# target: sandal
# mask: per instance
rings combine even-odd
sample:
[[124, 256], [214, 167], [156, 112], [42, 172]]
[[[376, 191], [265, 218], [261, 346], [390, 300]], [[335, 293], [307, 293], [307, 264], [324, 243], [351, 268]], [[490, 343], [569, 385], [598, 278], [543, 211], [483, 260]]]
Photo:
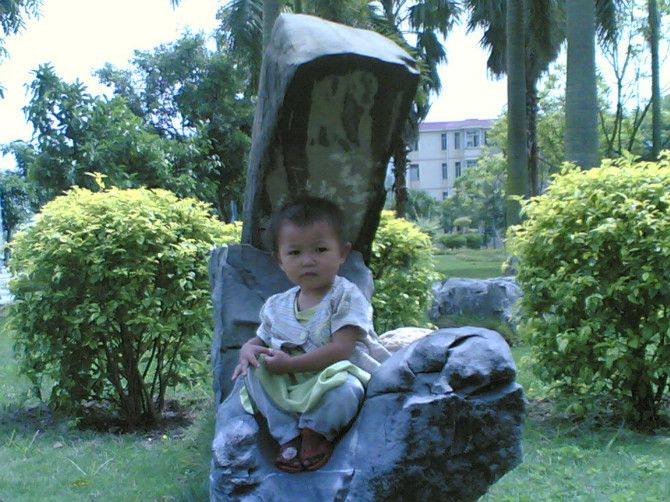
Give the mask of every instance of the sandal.
[[304, 470], [299, 454], [301, 446], [301, 436], [297, 436], [297, 437], [286, 443], [279, 446], [279, 450], [275, 462], [276, 467], [285, 472], [294, 473], [300, 472]]
[[314, 471], [324, 466], [329, 460], [334, 448], [333, 443], [329, 441], [321, 434], [309, 428], [302, 428], [301, 433], [302, 443], [300, 453], [303, 468], [308, 471]]

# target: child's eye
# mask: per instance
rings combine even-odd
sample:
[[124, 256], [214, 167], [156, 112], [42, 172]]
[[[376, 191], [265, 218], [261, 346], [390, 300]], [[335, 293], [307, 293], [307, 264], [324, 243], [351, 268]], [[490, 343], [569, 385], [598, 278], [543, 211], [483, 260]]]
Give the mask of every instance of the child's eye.
[[287, 254], [291, 256], [296, 256], [300, 254], [300, 251], [298, 250], [290, 250]]
[[323, 253], [328, 251], [328, 248], [324, 247], [318, 247], [317, 250], [319, 253]]

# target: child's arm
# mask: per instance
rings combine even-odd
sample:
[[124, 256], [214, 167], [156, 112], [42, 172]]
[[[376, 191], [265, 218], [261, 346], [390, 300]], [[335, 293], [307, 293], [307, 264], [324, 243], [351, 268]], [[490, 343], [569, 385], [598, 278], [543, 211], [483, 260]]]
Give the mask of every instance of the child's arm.
[[329, 343], [312, 351], [295, 356], [291, 356], [280, 350], [272, 349], [270, 356], [265, 358], [265, 362], [270, 373], [277, 374], [300, 372], [308, 372], [319, 371], [339, 361], [348, 359], [353, 352], [360, 328], [350, 325], [341, 328], [332, 334], [332, 341]]
[[258, 336], [256, 336], [249, 340], [241, 347], [239, 355], [239, 363], [235, 368], [230, 380], [235, 380], [240, 375], [246, 375], [249, 366], [259, 367], [260, 364], [257, 358], [261, 354], [271, 355], [273, 353]]

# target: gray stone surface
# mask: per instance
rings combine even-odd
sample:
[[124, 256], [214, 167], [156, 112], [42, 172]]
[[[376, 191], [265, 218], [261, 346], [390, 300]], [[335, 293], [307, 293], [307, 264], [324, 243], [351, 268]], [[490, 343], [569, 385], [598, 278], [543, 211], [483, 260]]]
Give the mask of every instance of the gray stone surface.
[[309, 16], [285, 14], [278, 17], [263, 61], [257, 107], [254, 122], [245, 195], [242, 242], [264, 249], [264, 234], [271, 212], [284, 202], [286, 195], [304, 193], [327, 197], [340, 205], [347, 215], [346, 231], [354, 249], [360, 251], [367, 260], [385, 198], [384, 181], [393, 138], [398, 134], [409, 112], [418, 81], [418, 71], [414, 60], [396, 44], [374, 32], [356, 29]]
[[350, 429], [341, 438], [329, 463], [316, 473], [286, 474], [272, 466], [275, 448], [263, 424], [258, 425], [251, 416], [244, 414], [235, 393], [219, 407], [213, 450], [211, 477], [211, 499], [219, 501], [233, 500], [274, 502], [303, 501], [443, 501], [474, 500], [483, 495], [491, 484], [522, 461], [520, 444], [524, 412], [524, 400], [520, 386], [514, 382], [515, 368], [508, 346], [498, 333], [480, 328], [464, 327], [439, 330], [394, 354], [373, 376], [361, 412]]
[[[210, 283], [212, 290], [214, 329], [211, 352], [213, 369], [213, 378], [216, 403], [221, 402], [231, 389], [230, 376], [238, 358], [239, 349], [243, 343], [254, 336], [259, 322], [259, 313], [262, 305], [270, 295], [287, 290], [293, 286], [284, 273], [277, 265], [270, 253], [265, 252], [248, 245], [234, 245], [215, 249], [212, 253], [209, 266]], [[368, 299], [373, 295], [373, 283], [371, 273], [364, 264], [360, 253], [353, 251], [341, 267], [339, 273], [359, 286]]]
[[379, 336], [380, 341], [389, 352], [393, 353], [410, 344], [424, 337], [433, 331], [431, 329], [415, 327], [402, 327], [384, 333]]
[[432, 285], [434, 299], [429, 316], [432, 321], [437, 321], [441, 316], [458, 315], [464, 315], [495, 319], [503, 321], [513, 326], [515, 314], [515, 303], [522, 296], [522, 292], [513, 277], [500, 277], [488, 279], [451, 278]]

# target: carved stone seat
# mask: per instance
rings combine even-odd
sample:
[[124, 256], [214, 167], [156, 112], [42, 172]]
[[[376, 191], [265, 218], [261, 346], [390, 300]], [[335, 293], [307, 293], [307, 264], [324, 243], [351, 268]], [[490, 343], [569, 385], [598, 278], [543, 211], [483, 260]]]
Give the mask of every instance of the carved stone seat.
[[[273, 464], [276, 446], [263, 423], [243, 410], [238, 395], [239, 385], [233, 388], [229, 377], [239, 345], [252, 336], [258, 323], [258, 312], [266, 296], [287, 288], [290, 284], [268, 254], [248, 245], [217, 249], [212, 258], [210, 272], [214, 293], [215, 339], [213, 349], [218, 407], [211, 470], [211, 500], [296, 501], [473, 500], [482, 495], [493, 482], [521, 461], [520, 443], [524, 404], [521, 387], [515, 383], [515, 367], [508, 346], [498, 333], [481, 328], [468, 327], [439, 330], [397, 352], [375, 372], [369, 384], [362, 409], [349, 430], [343, 434], [329, 463], [317, 472], [290, 474], [281, 472]], [[369, 296], [372, 292], [371, 276], [358, 253], [353, 253], [341, 269], [341, 274], [353, 281]]]
[[524, 403], [521, 388], [514, 382], [515, 367], [508, 347], [500, 335], [485, 329], [469, 327], [437, 331], [395, 353], [373, 374], [359, 415], [341, 437], [328, 464], [317, 471], [289, 475], [274, 468], [274, 445], [262, 422], [244, 412], [230, 378], [241, 345], [255, 334], [260, 308], [267, 297], [292, 286], [264, 247], [263, 237], [270, 213], [290, 194], [306, 193], [329, 198], [341, 206], [347, 218], [345, 232], [354, 249], [340, 271], [370, 298], [374, 287], [366, 264], [385, 198], [384, 181], [390, 152], [409, 113], [419, 76], [413, 59], [392, 42], [375, 33], [346, 27], [308, 16], [284, 14], [278, 18], [263, 61], [245, 195], [243, 244], [214, 250], [209, 266], [214, 312], [212, 359], [217, 413], [210, 478], [211, 501], [297, 501], [474, 500], [486, 491], [488, 486], [521, 461], [520, 442]]

